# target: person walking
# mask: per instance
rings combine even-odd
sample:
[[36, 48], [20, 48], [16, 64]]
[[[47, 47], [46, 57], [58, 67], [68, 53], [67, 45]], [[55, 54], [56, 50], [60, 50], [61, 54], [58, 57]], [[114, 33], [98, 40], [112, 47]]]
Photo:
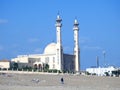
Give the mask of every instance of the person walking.
[[64, 80], [62, 76], [61, 80], [61, 84], [64, 84]]

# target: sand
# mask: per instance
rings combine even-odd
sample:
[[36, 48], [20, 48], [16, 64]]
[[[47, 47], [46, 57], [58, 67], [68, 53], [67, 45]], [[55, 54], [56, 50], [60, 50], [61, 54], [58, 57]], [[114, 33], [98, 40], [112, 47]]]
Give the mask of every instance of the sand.
[[[5, 74], [1, 74], [0, 77], [0, 90], [120, 90], [120, 77], [106, 77], [90, 76], [76, 75], [56, 74], [52, 75], [44, 74], [18, 74], [12, 73], [9, 73]], [[64, 84], [61, 83], [60, 80], [62, 76], [64, 79]]]

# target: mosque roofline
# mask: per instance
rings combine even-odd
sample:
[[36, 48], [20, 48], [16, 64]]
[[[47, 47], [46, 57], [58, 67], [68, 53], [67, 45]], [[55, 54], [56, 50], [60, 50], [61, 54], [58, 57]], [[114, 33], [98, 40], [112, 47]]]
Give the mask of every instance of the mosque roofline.
[[8, 60], [0, 60], [0, 62], [11, 62]]

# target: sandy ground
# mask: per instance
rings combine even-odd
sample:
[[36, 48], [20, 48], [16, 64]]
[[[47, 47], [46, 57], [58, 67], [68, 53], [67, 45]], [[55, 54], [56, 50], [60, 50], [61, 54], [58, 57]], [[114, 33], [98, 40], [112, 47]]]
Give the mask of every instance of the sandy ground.
[[[0, 90], [120, 90], [120, 77], [106, 77], [90, 76], [74, 75], [52, 75], [36, 74], [3, 74], [5, 75], [1, 74], [0, 75]], [[64, 78], [64, 83], [63, 85], [60, 81], [61, 76], [62, 77]]]

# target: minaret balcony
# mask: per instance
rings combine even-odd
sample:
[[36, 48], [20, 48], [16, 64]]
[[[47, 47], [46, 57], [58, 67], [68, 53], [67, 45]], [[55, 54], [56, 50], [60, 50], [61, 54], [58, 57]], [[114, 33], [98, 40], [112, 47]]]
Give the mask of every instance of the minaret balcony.
[[56, 23], [56, 27], [61, 27], [63, 25], [60, 23]]
[[73, 30], [79, 30], [79, 27], [73, 27]]

